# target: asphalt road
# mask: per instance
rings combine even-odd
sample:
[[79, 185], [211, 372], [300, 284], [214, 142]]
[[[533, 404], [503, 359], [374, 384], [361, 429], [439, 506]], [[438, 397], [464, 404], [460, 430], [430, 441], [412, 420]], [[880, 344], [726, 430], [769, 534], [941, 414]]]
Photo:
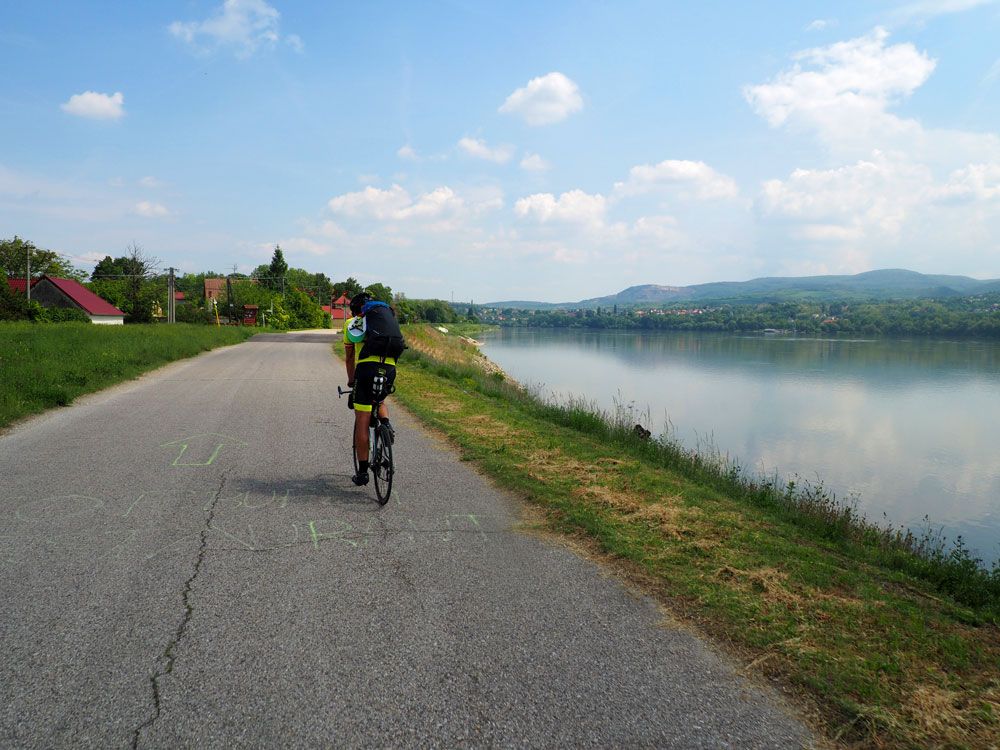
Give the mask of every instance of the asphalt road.
[[768, 692], [752, 686], [696, 637], [667, 623], [656, 607], [566, 548], [517, 530], [520, 508], [398, 409], [394, 415], [398, 476], [391, 501], [380, 509], [371, 489], [350, 484], [350, 413], [335, 394], [343, 366], [331, 356], [329, 333], [267, 336], [188, 360], [22, 424], [0, 438], [0, 747], [178, 747], [563, 746], [791, 748], [810, 744], [810, 733]]

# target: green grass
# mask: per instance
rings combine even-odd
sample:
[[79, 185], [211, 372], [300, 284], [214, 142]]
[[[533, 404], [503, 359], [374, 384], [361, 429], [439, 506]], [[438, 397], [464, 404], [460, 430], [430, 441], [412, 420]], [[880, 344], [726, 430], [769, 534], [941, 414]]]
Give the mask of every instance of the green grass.
[[401, 363], [397, 395], [416, 415], [449, 437], [465, 458], [539, 508], [546, 528], [575, 537], [744, 661], [749, 669], [781, 682], [821, 717], [822, 730], [839, 741], [879, 747], [995, 747], [1000, 741], [1000, 595], [997, 569], [988, 571], [962, 551], [867, 524], [816, 487], [783, 487], [668, 442], [641, 440], [633, 434], [634, 414], [605, 415], [583, 404], [547, 404], [487, 368], [476, 348], [426, 327], [410, 326], [405, 331], [410, 348]]
[[242, 342], [259, 330], [234, 327], [217, 327], [184, 324], [111, 326], [74, 323], [43, 325], [28, 323], [0, 323], [0, 428], [15, 420], [53, 407], [69, 405], [78, 396], [108, 387], [175, 360], [184, 358], [221, 346]]

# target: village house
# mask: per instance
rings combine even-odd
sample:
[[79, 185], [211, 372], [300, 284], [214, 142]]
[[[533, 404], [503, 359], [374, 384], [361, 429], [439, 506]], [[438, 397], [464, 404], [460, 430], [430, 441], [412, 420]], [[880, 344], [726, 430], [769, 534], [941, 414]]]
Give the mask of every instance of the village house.
[[[31, 299], [44, 307], [78, 308], [83, 310], [90, 318], [93, 323], [117, 325], [123, 324], [125, 313], [74, 280], [47, 276], [47, 274], [31, 281]], [[27, 287], [25, 279], [8, 279], [9, 287], [18, 294], [26, 294]]]

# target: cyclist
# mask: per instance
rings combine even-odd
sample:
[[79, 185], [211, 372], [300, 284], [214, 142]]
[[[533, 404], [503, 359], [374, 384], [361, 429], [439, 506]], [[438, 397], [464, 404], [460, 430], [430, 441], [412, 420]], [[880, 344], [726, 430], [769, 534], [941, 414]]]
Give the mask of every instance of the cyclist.
[[[373, 383], [377, 375], [384, 378], [386, 393], [391, 388], [396, 376], [396, 360], [390, 357], [374, 356], [365, 348], [365, 328], [362, 307], [373, 299], [369, 293], [364, 291], [351, 298], [350, 307], [353, 317], [345, 322], [343, 339], [345, 347], [345, 360], [349, 387], [354, 388], [353, 407], [355, 414], [354, 437], [358, 462], [358, 473], [352, 477], [353, 484], [360, 486], [368, 484], [369, 452], [369, 429], [372, 416], [373, 392]], [[377, 417], [383, 425], [389, 428], [391, 440], [393, 433], [386, 404], [383, 399]]]

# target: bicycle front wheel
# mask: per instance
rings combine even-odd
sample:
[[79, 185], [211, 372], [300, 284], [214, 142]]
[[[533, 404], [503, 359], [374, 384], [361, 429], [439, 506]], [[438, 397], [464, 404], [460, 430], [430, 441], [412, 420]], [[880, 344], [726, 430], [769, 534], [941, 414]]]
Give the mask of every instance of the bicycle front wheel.
[[380, 426], [375, 430], [371, 465], [374, 479], [376, 494], [380, 505], [384, 505], [388, 502], [392, 487], [394, 469], [391, 442], [385, 439], [385, 429]]
[[355, 476], [358, 475], [360, 466], [359, 466], [357, 446], [356, 437], [352, 437], [352, 462]]

